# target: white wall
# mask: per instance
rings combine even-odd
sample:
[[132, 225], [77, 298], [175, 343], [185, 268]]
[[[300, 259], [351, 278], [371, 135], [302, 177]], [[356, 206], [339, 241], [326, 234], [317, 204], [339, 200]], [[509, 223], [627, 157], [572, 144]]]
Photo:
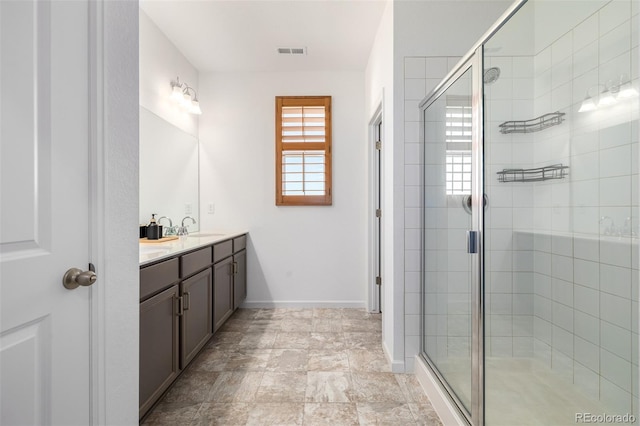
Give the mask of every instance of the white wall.
[[[208, 73], [201, 76], [200, 97], [203, 113], [200, 119], [201, 169], [201, 221], [203, 230], [226, 228], [250, 230], [248, 257], [248, 292], [246, 305], [307, 306], [366, 306], [366, 206], [367, 192], [366, 167], [367, 163], [364, 76], [363, 72], [296, 72], [292, 73]], [[277, 95], [332, 95], [333, 151], [333, 206], [275, 207], [275, 99]], [[208, 214], [209, 203], [215, 204], [215, 214]]]
[[140, 9], [140, 60], [140, 105], [188, 133], [198, 137], [198, 116], [184, 111], [177, 107], [169, 98], [171, 91], [170, 83], [179, 77], [181, 83], [186, 83], [198, 92], [198, 85], [199, 73], [157, 26], [144, 12]]
[[[404, 371], [402, 352], [403, 347], [402, 306], [404, 299], [402, 285], [396, 285], [393, 278], [394, 264], [394, 224], [393, 157], [394, 113], [393, 48], [393, 2], [388, 2], [379, 26], [366, 69], [366, 119], [370, 122], [378, 107], [382, 103], [383, 139], [381, 176], [382, 184], [382, 278], [382, 299], [381, 304], [382, 316], [383, 346], [391, 362], [393, 371]], [[368, 170], [368, 180], [373, 180], [373, 170]], [[370, 199], [367, 205], [371, 205]]]
[[422, 98], [427, 95], [454, 65], [457, 57], [464, 55], [501, 15], [512, 2], [508, 1], [432, 1], [426, 2], [400, 1], [394, 3], [394, 106], [394, 140], [401, 143], [394, 143], [394, 242], [394, 280], [396, 291], [404, 300], [397, 306], [401, 313], [394, 313], [396, 318], [395, 331], [404, 337], [403, 348], [397, 350], [396, 358], [401, 357], [407, 371], [412, 371], [415, 355], [419, 352], [420, 338], [419, 334], [420, 252], [419, 241], [416, 237], [416, 215], [420, 215], [422, 200], [418, 179], [421, 175], [420, 162], [421, 151], [418, 146], [420, 133], [417, 106]]

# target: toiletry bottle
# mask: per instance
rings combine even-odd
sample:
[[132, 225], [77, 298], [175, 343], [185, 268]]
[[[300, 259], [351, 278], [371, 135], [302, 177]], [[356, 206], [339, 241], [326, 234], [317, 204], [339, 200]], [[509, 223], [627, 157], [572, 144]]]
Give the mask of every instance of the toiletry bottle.
[[152, 214], [152, 217], [148, 226], [147, 227], [147, 238], [151, 240], [156, 240], [161, 238], [159, 226], [157, 225], [155, 217], [156, 214]]

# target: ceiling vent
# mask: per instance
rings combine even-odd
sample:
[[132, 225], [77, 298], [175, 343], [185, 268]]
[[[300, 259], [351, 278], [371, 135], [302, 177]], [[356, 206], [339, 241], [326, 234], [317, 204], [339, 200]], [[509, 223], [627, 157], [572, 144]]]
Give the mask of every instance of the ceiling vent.
[[306, 48], [302, 47], [290, 48], [285, 47], [281, 47], [277, 49], [278, 53], [282, 55], [306, 55]]

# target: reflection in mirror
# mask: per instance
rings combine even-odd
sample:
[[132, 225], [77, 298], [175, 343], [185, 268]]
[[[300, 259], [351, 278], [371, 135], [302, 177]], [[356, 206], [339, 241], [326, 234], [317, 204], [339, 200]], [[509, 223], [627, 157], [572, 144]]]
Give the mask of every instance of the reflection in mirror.
[[[140, 195], [139, 218], [140, 224], [147, 225], [153, 213], [157, 214], [156, 218], [167, 217], [171, 219], [174, 226], [180, 226], [182, 218], [189, 215], [197, 221], [194, 225], [188, 220], [184, 222], [188, 227], [189, 232], [195, 232], [199, 230], [199, 196], [198, 139], [171, 124], [145, 108], [140, 107]], [[169, 222], [163, 219], [161, 223], [165, 228], [169, 226]]]

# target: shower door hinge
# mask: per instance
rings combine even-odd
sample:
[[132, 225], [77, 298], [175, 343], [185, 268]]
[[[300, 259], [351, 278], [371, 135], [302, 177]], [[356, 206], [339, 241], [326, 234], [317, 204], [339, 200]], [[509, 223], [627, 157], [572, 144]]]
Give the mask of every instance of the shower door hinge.
[[380, 209], [376, 209], [375, 215], [378, 219], [379, 218], [382, 216], [382, 210]]
[[375, 282], [376, 280], [376, 285], [381, 286], [382, 284], [382, 278], [379, 276], [377, 276]]
[[382, 146], [382, 142], [380, 141], [376, 141], [375, 146], [376, 150], [381, 150]]

